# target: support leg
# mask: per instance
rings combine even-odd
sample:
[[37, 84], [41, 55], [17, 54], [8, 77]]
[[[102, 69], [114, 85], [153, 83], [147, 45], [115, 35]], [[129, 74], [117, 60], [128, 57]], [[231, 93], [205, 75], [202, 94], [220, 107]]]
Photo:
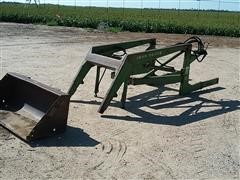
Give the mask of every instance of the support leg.
[[188, 86], [184, 91], [180, 91], [180, 95], [186, 95], [194, 91], [200, 90], [201, 89], [205, 87], [212, 86], [210, 85], [218, 84], [219, 79], [218, 78], [214, 78], [216, 79], [213, 79], [202, 82], [197, 83], [192, 85], [188, 84], [187, 86]]
[[203, 88], [206, 87], [216, 84], [218, 84], [219, 78], [215, 78], [213, 79], [201, 82], [191, 85], [190, 84], [191, 88], [191, 91], [195, 91]]
[[100, 72], [100, 68], [101, 67], [97, 66], [96, 75], [95, 88], [94, 92], [95, 96], [96, 98], [97, 96], [98, 91], [99, 93], [99, 82]]
[[124, 84], [123, 91], [121, 99], [121, 103], [123, 110], [125, 108], [125, 104], [127, 95], [128, 81], [125, 81]]

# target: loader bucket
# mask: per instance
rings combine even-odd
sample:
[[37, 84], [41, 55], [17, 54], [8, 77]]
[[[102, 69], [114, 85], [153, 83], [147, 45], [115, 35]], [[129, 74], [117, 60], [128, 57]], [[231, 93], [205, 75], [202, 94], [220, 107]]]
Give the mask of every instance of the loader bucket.
[[69, 106], [70, 96], [60, 91], [33, 80], [31, 78], [15, 73], [9, 73], [4, 76], [0, 82], [0, 124], [7, 129], [12, 132], [17, 136], [26, 141], [30, 141], [44, 137], [50, 136], [64, 131], [66, 128], [68, 113]]

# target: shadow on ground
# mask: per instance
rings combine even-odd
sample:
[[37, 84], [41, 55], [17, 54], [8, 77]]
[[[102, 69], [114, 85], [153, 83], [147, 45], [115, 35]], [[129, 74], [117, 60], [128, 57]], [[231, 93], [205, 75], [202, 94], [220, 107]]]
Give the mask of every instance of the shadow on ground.
[[[102, 115], [103, 118], [113, 119], [117, 120], [134, 121], [149, 123], [169, 125], [179, 126], [203, 120], [229, 112], [235, 111], [240, 109], [240, 101], [236, 100], [211, 100], [200, 96], [209, 93], [219, 91], [225, 89], [220, 87], [195, 92], [188, 96], [172, 95], [160, 95], [164, 91], [176, 91], [175, 89], [167, 88], [158, 89], [129, 98], [125, 109], [135, 116], [124, 116], [106, 115]], [[176, 115], [167, 114], [164, 112], [164, 108], [183, 108], [183, 113]], [[156, 115], [141, 108], [146, 107], [155, 110], [162, 111], [165, 115], [158, 114]]]
[[65, 132], [61, 134], [59, 134], [55, 136], [49, 137], [45, 139], [38, 140], [31, 143], [30, 142], [30, 146], [35, 147], [93, 147], [100, 143], [99, 142], [93, 139], [86, 133], [81, 129], [79, 128], [68, 126]]

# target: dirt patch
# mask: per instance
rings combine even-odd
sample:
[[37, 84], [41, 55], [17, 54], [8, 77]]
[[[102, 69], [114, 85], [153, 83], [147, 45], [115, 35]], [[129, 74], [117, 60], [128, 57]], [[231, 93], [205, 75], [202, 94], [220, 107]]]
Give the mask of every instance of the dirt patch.
[[[210, 43], [207, 59], [201, 63], [194, 63], [191, 70], [191, 78], [197, 81], [220, 77], [219, 84], [195, 93], [188, 97], [182, 97], [177, 95], [178, 84], [170, 85], [163, 89], [158, 89], [147, 86], [130, 86], [125, 110], [119, 107], [120, 96], [118, 96], [102, 117], [97, 111], [102, 99], [94, 97], [94, 88], [95, 70], [91, 70], [84, 83], [72, 98], [76, 103], [71, 103], [67, 130], [65, 134], [39, 141], [29, 145], [20, 140], [2, 128], [0, 128], [0, 179], [42, 179], [46, 178], [55, 179], [169, 179], [199, 179], [203, 178], [230, 179], [239, 178], [239, 111], [240, 107], [239, 94], [239, 67], [240, 53], [239, 38], [201, 36], [203, 40]], [[67, 91], [81, 63], [89, 49], [93, 45], [150, 37], [156, 37], [160, 46], [174, 44], [185, 39], [191, 35], [130, 33], [126, 32], [120, 33], [105, 33], [74, 28], [56, 27], [50, 27], [46, 26], [0, 23], [2, 71], [1, 78], [7, 72], [11, 71], [30, 76], [34, 79], [54, 87]], [[110, 75], [108, 72], [100, 88], [99, 96], [103, 97], [109, 86]]]

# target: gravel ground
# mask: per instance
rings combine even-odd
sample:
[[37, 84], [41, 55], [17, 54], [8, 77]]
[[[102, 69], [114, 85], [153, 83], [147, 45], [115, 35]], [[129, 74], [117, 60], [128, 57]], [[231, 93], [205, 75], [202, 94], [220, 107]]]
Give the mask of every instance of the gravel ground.
[[[94, 89], [95, 69], [91, 70], [85, 80], [85, 84], [80, 86], [72, 99], [76, 103], [71, 103], [69, 114], [67, 131], [57, 136], [38, 141], [30, 145], [17, 138], [6, 130], [0, 127], [0, 179], [7, 179], [156, 179], [239, 179], [239, 113], [240, 105], [239, 76], [240, 46], [238, 38], [202, 36], [203, 40], [210, 43], [208, 51], [209, 55], [203, 63], [194, 62], [191, 68], [191, 78], [195, 81], [210, 79], [216, 77], [220, 78], [219, 84], [194, 93], [188, 97], [178, 96], [175, 90], [179, 84], [170, 85], [160, 89], [142, 85], [129, 87], [128, 98], [125, 110], [118, 107], [120, 96], [116, 98], [114, 103], [107, 110], [104, 115], [100, 115], [97, 110], [102, 99], [94, 97]], [[60, 89], [66, 92], [88, 50], [94, 45], [150, 37], [157, 37], [159, 47], [176, 43], [185, 39], [191, 35], [131, 33], [127, 32], [117, 33], [109, 33], [76, 28], [54, 27], [8, 23], [0, 23], [0, 43], [2, 64], [0, 79], [9, 71], [21, 73], [41, 82]], [[109, 72], [101, 84], [99, 96], [103, 97], [110, 84]], [[175, 62], [177, 67], [181, 62]]]

